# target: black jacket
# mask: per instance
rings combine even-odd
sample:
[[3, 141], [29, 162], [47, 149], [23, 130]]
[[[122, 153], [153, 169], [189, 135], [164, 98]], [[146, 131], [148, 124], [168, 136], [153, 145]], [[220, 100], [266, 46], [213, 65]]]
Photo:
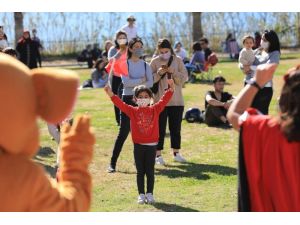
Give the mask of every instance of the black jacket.
[[16, 49], [19, 54], [19, 58], [21, 62], [22, 62], [26, 65], [31, 69], [33, 68], [37, 68], [37, 62], [39, 62], [39, 66], [41, 67], [41, 56], [39, 50], [39, 46], [38, 42], [34, 41], [35, 40], [27, 39], [28, 40], [22, 39], [24, 40], [19, 41], [17, 45]]

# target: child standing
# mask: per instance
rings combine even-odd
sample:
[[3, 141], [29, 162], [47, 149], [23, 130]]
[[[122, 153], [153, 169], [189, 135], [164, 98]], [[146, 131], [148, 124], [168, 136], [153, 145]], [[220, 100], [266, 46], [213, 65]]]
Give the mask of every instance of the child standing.
[[[153, 196], [154, 182], [154, 169], [156, 153], [156, 147], [159, 137], [159, 116], [173, 95], [175, 85], [173, 79], [168, 79], [169, 88], [160, 100], [160, 101], [153, 105], [151, 103], [153, 100], [153, 94], [150, 89], [143, 85], [137, 86], [134, 90], [134, 100], [138, 106], [136, 107], [124, 103], [117, 95], [114, 95], [110, 87], [106, 86], [104, 89], [115, 105], [130, 118], [130, 123], [132, 138], [134, 145], [134, 156], [137, 173], [137, 183], [139, 195], [138, 198], [138, 203], [141, 204], [147, 203], [151, 204], [155, 201]], [[145, 195], [144, 180], [146, 174], [147, 180], [147, 190]]]

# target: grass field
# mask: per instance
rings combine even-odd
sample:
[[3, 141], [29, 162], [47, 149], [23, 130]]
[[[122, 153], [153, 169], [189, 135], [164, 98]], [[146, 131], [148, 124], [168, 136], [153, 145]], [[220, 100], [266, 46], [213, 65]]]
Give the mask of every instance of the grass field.
[[[118, 130], [115, 122], [112, 104], [102, 89], [80, 91], [79, 98], [76, 105], [75, 114], [87, 112], [92, 116], [92, 124], [95, 130], [97, 142], [95, 146], [94, 159], [90, 169], [93, 176], [93, 192], [92, 211], [172, 211], [187, 211], [191, 212], [202, 211], [237, 211], [237, 151], [238, 133], [231, 129], [208, 128], [205, 124], [190, 124], [183, 120], [182, 133], [182, 155], [187, 159], [189, 163], [181, 164], [173, 162], [168, 135], [166, 138], [163, 156], [168, 165], [164, 166], [156, 166], [155, 196], [157, 203], [153, 205], [140, 205], [136, 204], [137, 192], [134, 161], [133, 156], [133, 147], [130, 135], [125, 143], [117, 165], [117, 173], [109, 174], [105, 171], [109, 163], [112, 149]], [[235, 96], [243, 86], [243, 76], [236, 62], [220, 62], [214, 69], [214, 74], [221, 74], [227, 79], [228, 85], [224, 88]], [[42, 149], [36, 160], [43, 164], [50, 173], [54, 171], [56, 144], [50, 139], [45, 122], [40, 122], [41, 132], [41, 143]], [[271, 114], [276, 114], [276, 99], [279, 95], [282, 84], [282, 75], [289, 68], [299, 63], [300, 55], [294, 54], [283, 55], [274, 80], [274, 93], [270, 109]], [[185, 108], [194, 107], [204, 108], [204, 93], [212, 88], [211, 84], [199, 83], [195, 84], [187, 84], [183, 90], [185, 101]], [[89, 77], [90, 69], [76, 69], [82, 82]]]

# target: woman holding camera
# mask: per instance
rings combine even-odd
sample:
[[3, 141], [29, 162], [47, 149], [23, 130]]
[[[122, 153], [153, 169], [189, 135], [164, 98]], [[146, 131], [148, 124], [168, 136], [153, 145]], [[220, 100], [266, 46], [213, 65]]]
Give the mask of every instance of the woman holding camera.
[[180, 155], [179, 151], [181, 147], [181, 123], [184, 110], [184, 103], [182, 91], [182, 85], [186, 82], [188, 78], [188, 74], [186, 69], [181, 58], [177, 56], [174, 52], [168, 39], [159, 39], [157, 46], [157, 50], [158, 56], [154, 57], [151, 61], [150, 65], [153, 71], [154, 83], [158, 83], [158, 89], [156, 93], [154, 93], [154, 98], [155, 102], [159, 101], [165, 91], [168, 87], [167, 79], [170, 77], [174, 80], [175, 86], [175, 90], [173, 96], [167, 105], [164, 110], [160, 115], [159, 122], [159, 142], [157, 146], [156, 161], [157, 164], [164, 165], [165, 163], [161, 154], [164, 147], [164, 140], [166, 132], [166, 125], [168, 120], [171, 142], [171, 147], [173, 151], [174, 160], [178, 162], [183, 162], [187, 161]]

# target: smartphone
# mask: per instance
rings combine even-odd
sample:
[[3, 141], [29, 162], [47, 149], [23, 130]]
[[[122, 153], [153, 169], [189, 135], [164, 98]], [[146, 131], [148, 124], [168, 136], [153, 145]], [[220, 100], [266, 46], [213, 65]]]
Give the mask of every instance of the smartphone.
[[172, 79], [172, 75], [169, 73], [167, 73], [167, 79]]

